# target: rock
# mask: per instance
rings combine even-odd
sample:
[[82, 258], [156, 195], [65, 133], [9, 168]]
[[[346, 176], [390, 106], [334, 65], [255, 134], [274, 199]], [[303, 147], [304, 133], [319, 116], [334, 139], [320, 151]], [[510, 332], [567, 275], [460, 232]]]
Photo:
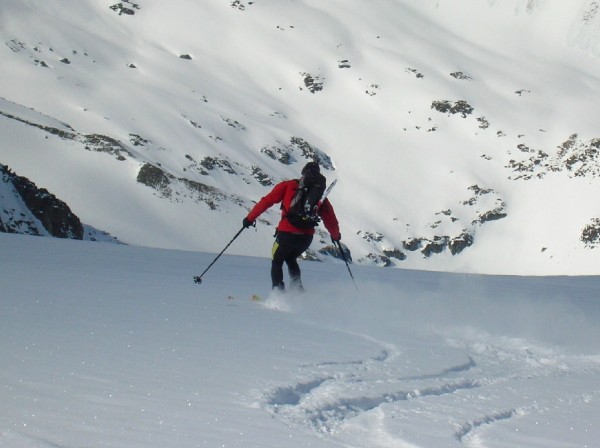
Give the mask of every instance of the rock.
[[[83, 239], [84, 230], [81, 221], [71, 210], [67, 204], [43, 188], [39, 188], [27, 178], [19, 176], [9, 170], [7, 166], [0, 164], [0, 181], [10, 183], [25, 205], [31, 213], [51, 236], [59, 238]], [[23, 217], [22, 211], [14, 210], [12, 216], [18, 220], [11, 219], [14, 225], [6, 219], [0, 227], [1, 231], [13, 233], [27, 233], [35, 235], [41, 235], [41, 229], [37, 229], [37, 222], [23, 222]], [[14, 216], [19, 213], [20, 219]], [[21, 231], [27, 227], [28, 231]]]

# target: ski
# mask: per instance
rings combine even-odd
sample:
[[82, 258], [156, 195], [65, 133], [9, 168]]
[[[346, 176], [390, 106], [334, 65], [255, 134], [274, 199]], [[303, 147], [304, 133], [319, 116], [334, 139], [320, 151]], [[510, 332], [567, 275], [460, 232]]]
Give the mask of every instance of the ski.
[[[260, 296], [257, 294], [252, 294], [250, 297], [250, 301], [257, 302], [262, 302], [264, 301], [261, 296]], [[225, 298], [228, 302], [236, 300], [236, 296], [235, 298], [233, 295], [229, 295]]]
[[327, 197], [333, 188], [336, 184], [337, 183], [337, 179], [334, 179], [324, 192], [321, 198], [320, 203], [322, 204], [323, 202]]

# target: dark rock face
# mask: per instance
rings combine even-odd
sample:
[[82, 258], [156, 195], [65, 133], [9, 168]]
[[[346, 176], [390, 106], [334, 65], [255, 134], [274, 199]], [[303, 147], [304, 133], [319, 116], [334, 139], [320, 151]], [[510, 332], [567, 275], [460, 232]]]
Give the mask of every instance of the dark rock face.
[[290, 165], [297, 162], [304, 163], [307, 161], [317, 161], [322, 168], [332, 171], [335, 170], [331, 157], [326, 153], [320, 149], [312, 145], [304, 139], [300, 137], [291, 137], [289, 144], [278, 142], [279, 146], [262, 147], [261, 152], [270, 158], [276, 160], [285, 165]]
[[314, 76], [309, 73], [302, 73], [302, 75], [305, 87], [313, 94], [322, 90], [323, 90], [323, 84], [324, 82], [321, 76]]
[[338, 248], [334, 245], [328, 245], [321, 248], [318, 252], [323, 255], [330, 256], [339, 259], [343, 259], [343, 256], [350, 263], [352, 263], [352, 255], [350, 249], [344, 243], [339, 243], [344, 253], [344, 256], [341, 255]]
[[139, 5], [128, 0], [123, 1], [110, 6], [110, 9], [116, 12], [120, 15], [124, 14], [127, 15], [134, 15], [136, 10], [140, 9]]
[[[83, 239], [84, 230], [81, 221], [70, 209], [68, 205], [46, 190], [38, 188], [33, 182], [12, 172], [7, 166], [0, 164], [0, 180], [4, 183], [11, 185], [29, 211], [41, 224], [46, 231], [52, 236], [60, 238]], [[23, 211], [14, 209], [4, 209], [5, 222], [0, 222], [0, 231], [11, 233], [26, 233], [40, 236], [41, 231], [35, 222], [25, 222]], [[6, 219], [7, 215], [11, 219]]]
[[458, 237], [451, 240], [448, 245], [452, 255], [456, 255], [460, 253], [468, 247], [472, 246], [474, 242], [474, 237], [470, 234], [465, 232]]
[[437, 101], [433, 101], [431, 107], [433, 109], [441, 113], [452, 115], [458, 114], [464, 118], [473, 113], [474, 109], [469, 103], [464, 100], [453, 102], [446, 100], [441, 100]]
[[593, 218], [591, 223], [586, 225], [583, 229], [581, 233], [580, 239], [585, 245], [586, 247], [594, 249], [600, 245], [600, 218]]
[[180, 201], [187, 197], [198, 203], [202, 202], [207, 204], [211, 210], [218, 210], [220, 202], [229, 201], [245, 207], [243, 200], [237, 196], [233, 195], [227, 196], [216, 188], [199, 182], [177, 177], [167, 172], [160, 167], [145, 163], [139, 170], [136, 181], [155, 190], [158, 196], [176, 202]]

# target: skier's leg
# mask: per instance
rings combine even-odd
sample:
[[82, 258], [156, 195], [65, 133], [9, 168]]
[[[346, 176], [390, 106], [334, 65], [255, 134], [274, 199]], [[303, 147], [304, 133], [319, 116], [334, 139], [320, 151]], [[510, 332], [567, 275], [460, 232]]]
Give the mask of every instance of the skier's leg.
[[283, 274], [282, 263], [278, 263], [274, 260], [272, 260], [271, 271], [272, 289], [285, 290], [285, 285], [283, 281]]
[[290, 285], [292, 289], [301, 289], [301, 271], [296, 256], [290, 256], [286, 261], [290, 278]]
[[294, 239], [293, 244], [293, 250], [290, 251], [290, 255], [285, 259], [290, 277], [290, 285], [291, 289], [303, 291], [301, 279], [301, 271], [297, 260], [309, 247], [312, 241], [312, 235], [293, 235]]
[[272, 259], [271, 270], [272, 288], [275, 289], [284, 290], [285, 288], [283, 280], [283, 264], [288, 255], [289, 249], [289, 244], [285, 243], [287, 242], [286, 234], [278, 231], [272, 250]]

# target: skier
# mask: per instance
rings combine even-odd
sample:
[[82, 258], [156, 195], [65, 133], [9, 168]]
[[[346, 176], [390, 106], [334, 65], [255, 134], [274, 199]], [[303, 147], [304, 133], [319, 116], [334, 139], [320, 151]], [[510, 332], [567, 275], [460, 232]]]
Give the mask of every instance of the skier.
[[[288, 214], [301, 184], [304, 184], [304, 180], [317, 176], [324, 180], [318, 162], [309, 162], [301, 169], [302, 179], [294, 179], [281, 182], [274, 187], [271, 191], [258, 202], [243, 220], [244, 228], [255, 225], [256, 219], [264, 212], [276, 203], [281, 203], [282, 217], [276, 229], [275, 240], [272, 251], [271, 277], [273, 290], [285, 291], [285, 285], [283, 281], [283, 262], [287, 264], [290, 280], [290, 289], [299, 291], [303, 291], [300, 268], [296, 259], [309, 248], [315, 232], [314, 225], [307, 227], [299, 227], [292, 224], [288, 218]], [[331, 236], [333, 242], [339, 242], [341, 238], [338, 222], [333, 207], [326, 197], [321, 204], [317, 204], [317, 212]]]

